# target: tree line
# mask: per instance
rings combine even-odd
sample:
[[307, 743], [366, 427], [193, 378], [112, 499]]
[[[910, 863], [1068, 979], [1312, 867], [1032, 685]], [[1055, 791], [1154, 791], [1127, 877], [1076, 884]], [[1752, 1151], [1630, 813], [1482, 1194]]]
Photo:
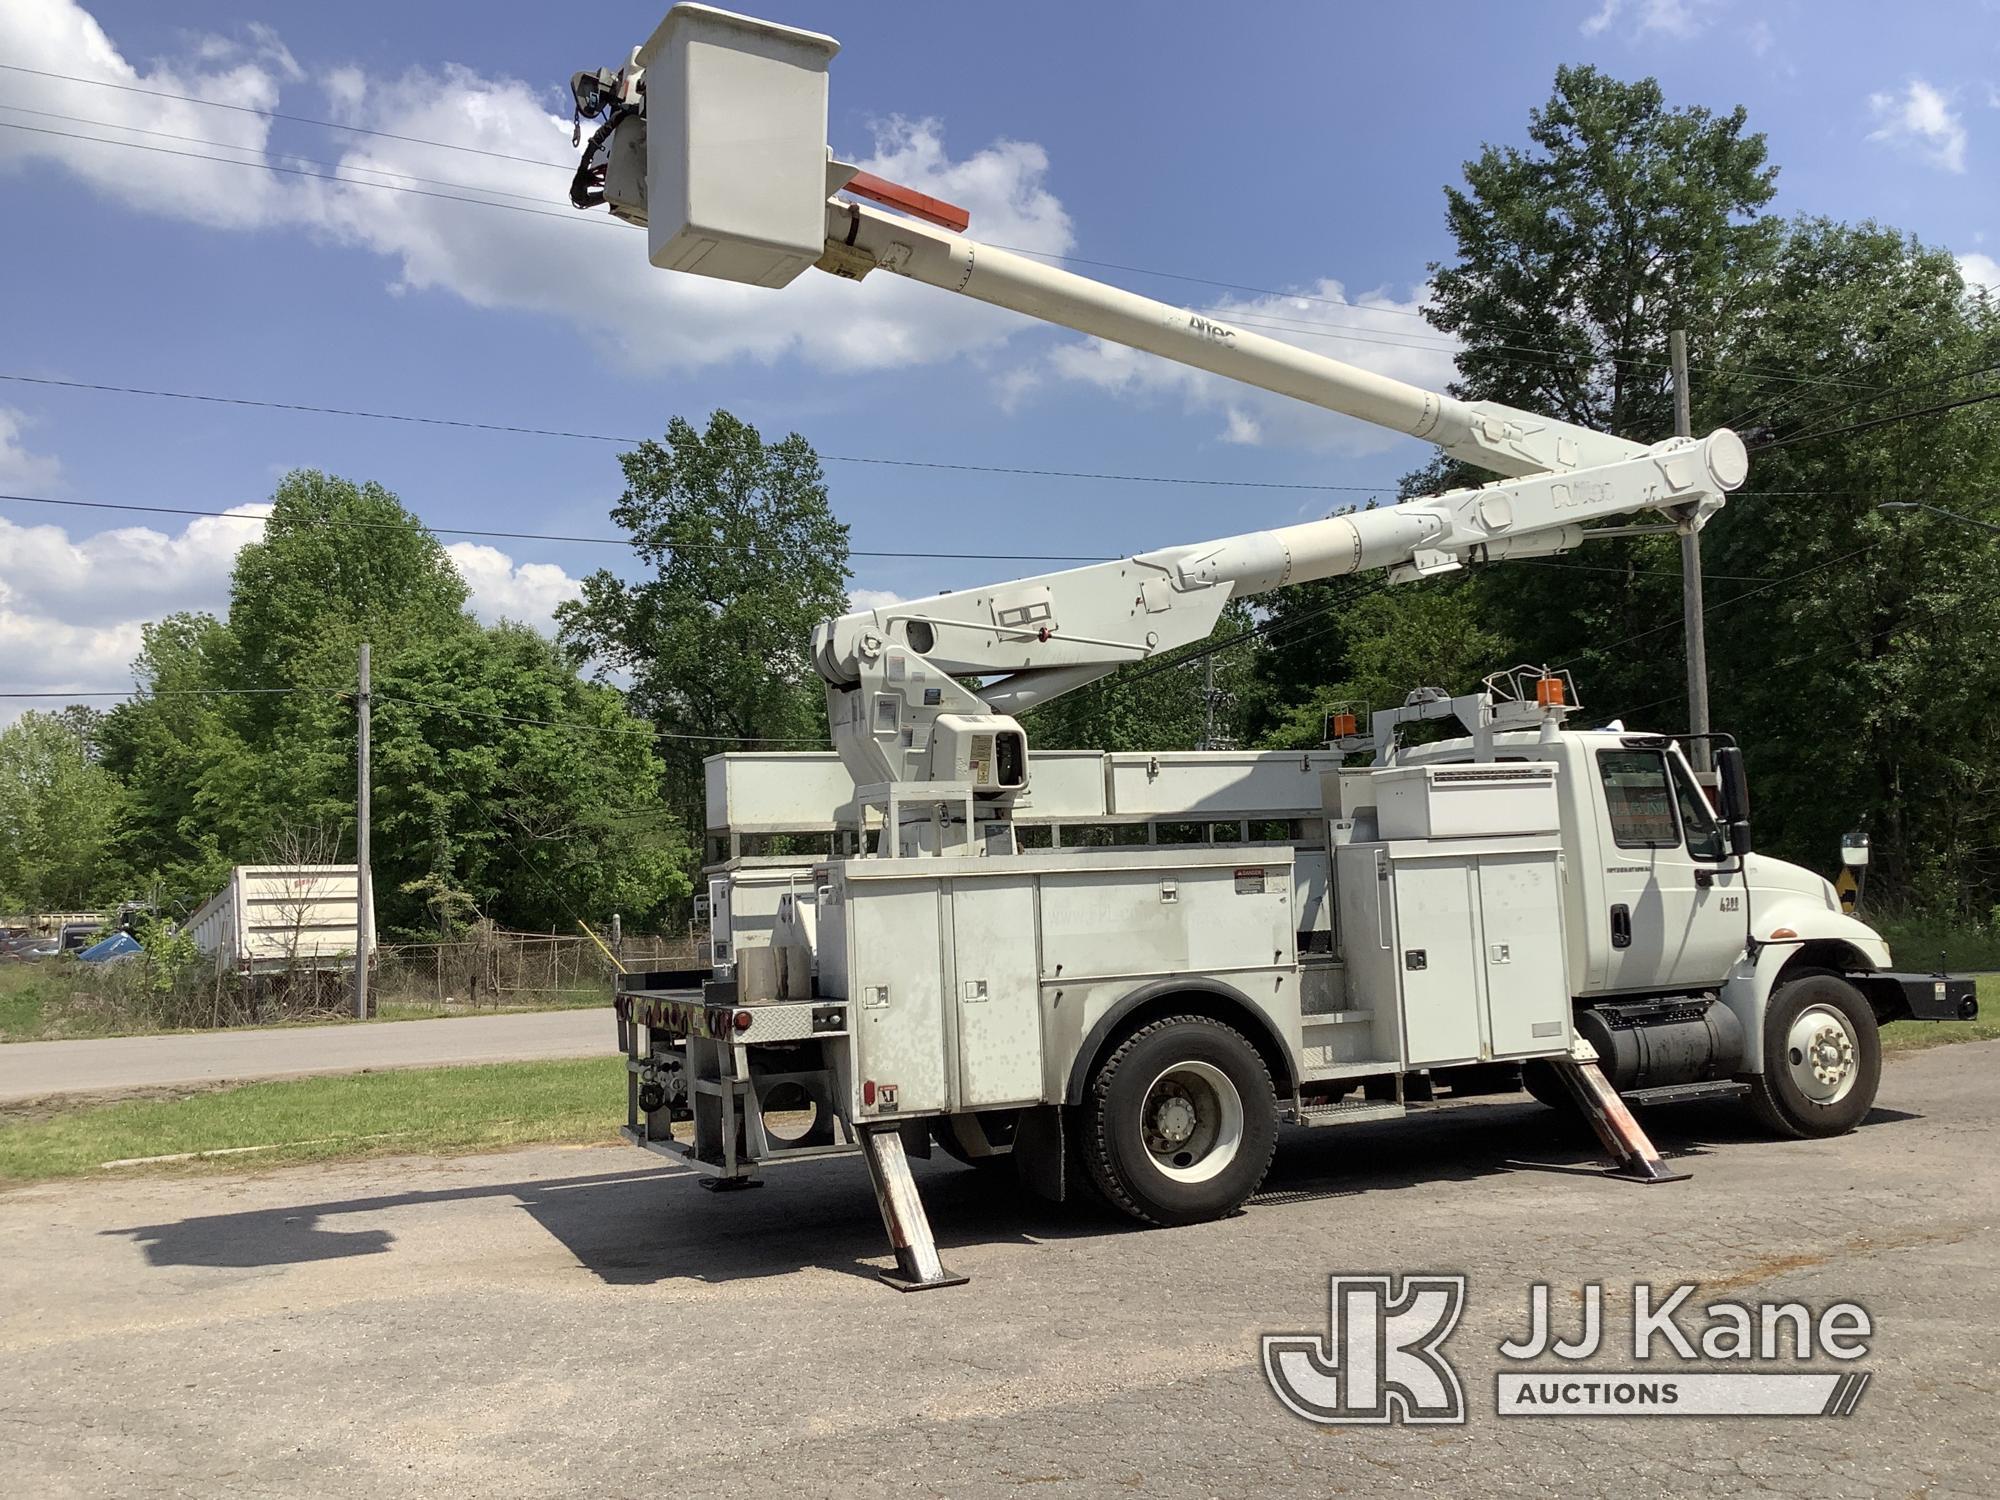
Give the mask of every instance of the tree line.
[[[1885, 225], [1773, 216], [1777, 170], [1744, 114], [1669, 105], [1657, 84], [1564, 67], [1520, 145], [1486, 145], [1444, 195], [1453, 255], [1433, 265], [1427, 319], [1460, 343], [1454, 395], [1505, 402], [1649, 442], [1672, 432], [1668, 333], [1689, 335], [1694, 431], [1732, 425], [1753, 445], [1751, 481], [1703, 534], [1713, 719], [1745, 744], [1764, 848], [1824, 869], [1850, 827], [1873, 835], [1872, 892], [1926, 911], [1986, 920], [2000, 898], [2000, 538], [1936, 511], [1992, 520], [2000, 487], [2000, 403], [1970, 404], [2000, 368], [2000, 308], [1964, 283], [1952, 255]], [[721, 750], [824, 745], [824, 702], [806, 653], [814, 624], [845, 609], [849, 548], [812, 447], [796, 433], [776, 442], [720, 411], [623, 454], [624, 492], [610, 514], [633, 543], [635, 568], [594, 572], [548, 638], [520, 625], [480, 626], [447, 552], [397, 498], [375, 485], [302, 470], [279, 484], [262, 538], [238, 554], [225, 614], [179, 614], [148, 626], [135, 668], [142, 695], [109, 710], [29, 714], [0, 735], [0, 905], [64, 908], [155, 893], [184, 907], [219, 889], [229, 867], [313, 836], [352, 858], [355, 647], [373, 644], [376, 883], [386, 933], [446, 934], [475, 916], [542, 930], [616, 910], [640, 924], [682, 909], [700, 864], [704, 757]], [[1658, 535], [1600, 541], [1570, 556], [1477, 567], [1411, 587], [1338, 579], [1236, 605], [1211, 639], [1213, 665], [1131, 667], [1029, 714], [1031, 741], [1050, 748], [1188, 748], [1207, 736], [1249, 746], [1311, 745], [1332, 703], [1390, 706], [1417, 684], [1467, 691], [1487, 672], [1520, 661], [1570, 668], [1591, 721], [1686, 730], [1678, 542]], [[1442, 460], [1406, 476], [1402, 497], [1481, 480]]]

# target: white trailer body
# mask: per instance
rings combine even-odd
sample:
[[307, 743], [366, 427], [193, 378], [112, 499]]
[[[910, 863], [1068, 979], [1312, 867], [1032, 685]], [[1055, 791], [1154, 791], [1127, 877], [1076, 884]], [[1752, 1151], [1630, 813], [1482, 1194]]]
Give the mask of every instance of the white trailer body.
[[310, 970], [352, 969], [357, 949], [357, 866], [351, 865], [240, 866], [233, 868], [226, 887], [197, 911], [186, 926], [199, 952], [213, 957], [219, 965], [244, 974]]

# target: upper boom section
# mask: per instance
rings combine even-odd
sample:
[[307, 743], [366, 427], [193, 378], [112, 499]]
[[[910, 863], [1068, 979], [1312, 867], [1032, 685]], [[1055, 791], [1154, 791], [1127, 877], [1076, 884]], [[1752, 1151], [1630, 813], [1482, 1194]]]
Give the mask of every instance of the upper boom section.
[[[1627, 440], [1493, 403], [1461, 401], [990, 246], [937, 226], [965, 224], [922, 195], [874, 182], [832, 158], [826, 143], [827, 68], [839, 45], [832, 38], [695, 4], [677, 4], [621, 73], [578, 74], [574, 84], [582, 113], [610, 112], [586, 156], [573, 197], [581, 207], [603, 202], [618, 216], [647, 226], [654, 265], [753, 285], [782, 287], [811, 265], [854, 280], [881, 269], [1432, 442], [1455, 459], [1509, 477], [1596, 467], [1640, 456], [1646, 449]], [[832, 196], [843, 190], [861, 191], [919, 215], [907, 218]]]

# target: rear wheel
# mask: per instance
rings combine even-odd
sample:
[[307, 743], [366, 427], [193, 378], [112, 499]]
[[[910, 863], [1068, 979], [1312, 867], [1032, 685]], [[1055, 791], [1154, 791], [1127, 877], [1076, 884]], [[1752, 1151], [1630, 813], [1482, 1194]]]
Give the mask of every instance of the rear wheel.
[[1098, 1067], [1083, 1109], [1082, 1154], [1093, 1184], [1111, 1204], [1131, 1216], [1158, 1225], [1183, 1225], [1222, 1217], [1239, 1209], [1262, 1181], [1276, 1147], [1276, 1095], [1269, 1072], [1256, 1050], [1238, 1031], [1208, 1017], [1180, 1016], [1153, 1022], [1128, 1037]]
[[1580, 1113], [1575, 1098], [1556, 1073], [1553, 1064], [1545, 1060], [1535, 1059], [1523, 1064], [1521, 1068], [1521, 1083], [1526, 1092], [1543, 1105], [1559, 1112], [1572, 1115]]
[[1764, 1022], [1764, 1072], [1751, 1077], [1751, 1104], [1759, 1119], [1776, 1133], [1795, 1139], [1840, 1135], [1854, 1128], [1872, 1107], [1878, 1090], [1881, 1064], [1880, 1038], [1872, 1008], [1859, 990], [1841, 976], [1813, 971], [1782, 983], [1768, 1001]]

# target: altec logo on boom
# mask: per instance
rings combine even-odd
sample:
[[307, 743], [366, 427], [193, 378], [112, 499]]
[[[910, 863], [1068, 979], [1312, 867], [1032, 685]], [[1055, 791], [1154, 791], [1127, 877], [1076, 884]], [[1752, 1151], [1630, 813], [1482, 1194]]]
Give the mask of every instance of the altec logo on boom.
[[[1502, 1370], [1495, 1381], [1499, 1415], [1684, 1415], [1845, 1416], [1853, 1413], [1871, 1378], [1866, 1371], [1800, 1371], [1795, 1365], [1819, 1356], [1848, 1363], [1866, 1356], [1873, 1329], [1868, 1311], [1849, 1300], [1816, 1311], [1801, 1302], [1709, 1303], [1699, 1328], [1683, 1321], [1697, 1286], [1681, 1283], [1663, 1296], [1643, 1282], [1633, 1287], [1632, 1357], [1644, 1370], [1575, 1369], [1604, 1350], [1602, 1284], [1583, 1286], [1575, 1338], [1556, 1336], [1548, 1284], [1530, 1287], [1527, 1330], [1497, 1346], [1507, 1362], [1558, 1360], [1555, 1366]], [[1328, 1334], [1266, 1335], [1262, 1342], [1265, 1374], [1280, 1402], [1301, 1418], [1321, 1424], [1464, 1423], [1467, 1409], [1460, 1380], [1443, 1348], [1464, 1311], [1467, 1281], [1463, 1275], [1367, 1275], [1332, 1275]], [[1736, 1369], [1686, 1368], [1695, 1361], [1740, 1363]]]

